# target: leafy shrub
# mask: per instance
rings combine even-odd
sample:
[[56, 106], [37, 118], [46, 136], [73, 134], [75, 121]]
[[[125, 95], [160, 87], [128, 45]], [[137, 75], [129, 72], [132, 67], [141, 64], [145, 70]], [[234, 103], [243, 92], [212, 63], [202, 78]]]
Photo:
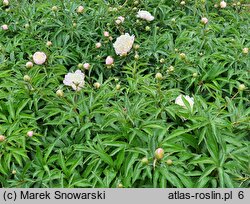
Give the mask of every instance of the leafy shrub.
[[[67, 1], [13, 1], [7, 6], [1, 5], [0, 23], [8, 25], [8, 30], [0, 30], [0, 133], [3, 140], [0, 144], [0, 187], [191, 187], [250, 187], [250, 142], [249, 71], [250, 65], [249, 54], [242, 52], [243, 48], [250, 48], [250, 38], [249, 5], [242, 1], [241, 5], [233, 1], [227, 1], [227, 7], [223, 9], [214, 7], [220, 1], [190, 0], [181, 5], [179, 0], [136, 0], [120, 1], [116, 0]], [[134, 48], [124, 57], [116, 55], [113, 44], [122, 33], [128, 33], [135, 36]], [[79, 92], [63, 84], [64, 76], [79, 69], [85, 73], [85, 85]], [[45, 64], [26, 68], [25, 64], [32, 59], [32, 55], [38, 51], [43, 51], [47, 56]], [[148, 11], [155, 17], [151, 22], [135, 17], [139, 9]], [[182, 96], [182, 106], [174, 103], [179, 94], [187, 95], [194, 98], [194, 106]], [[165, 151], [162, 159], [155, 159], [156, 148], [161, 148]], [[105, 66], [105, 60], [110, 55], [114, 60], [114, 66]], [[114, 22], [120, 16], [126, 17], [124, 21], [118, 25]], [[79, 5], [84, 7], [84, 13], [76, 12]], [[82, 67], [85, 62], [90, 64], [88, 71]], [[207, 25], [201, 22], [202, 17], [209, 19]], [[103, 36], [105, 30], [113, 39]], [[97, 42], [101, 42], [101, 48], [95, 48]], [[51, 40], [52, 46], [45, 43]]]

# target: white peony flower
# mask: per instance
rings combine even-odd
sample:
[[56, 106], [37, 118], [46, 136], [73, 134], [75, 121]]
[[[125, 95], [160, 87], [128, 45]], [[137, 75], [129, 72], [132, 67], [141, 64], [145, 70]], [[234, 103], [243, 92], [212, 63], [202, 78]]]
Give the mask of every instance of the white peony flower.
[[116, 54], [122, 56], [127, 54], [131, 49], [133, 45], [135, 37], [133, 36], [135, 35], [130, 36], [127, 32], [125, 35], [122, 35], [116, 39], [115, 44], [114, 42], [113, 46], [115, 50]]
[[84, 72], [83, 74], [80, 70], [76, 70], [78, 71], [75, 71], [75, 73], [68, 73], [65, 77], [63, 81], [63, 83], [67, 86], [71, 86], [74, 90], [78, 91], [82, 89], [80, 88], [83, 88], [85, 83], [84, 79], [85, 77]]
[[179, 105], [186, 109], [187, 109], [186, 105], [185, 105], [183, 100], [182, 97], [186, 99], [190, 105], [191, 109], [193, 109], [194, 101], [194, 99], [193, 98], [188, 96], [189, 95], [183, 96], [182, 94], [178, 96], [175, 101], [175, 104]]
[[34, 52], [33, 58], [33, 62], [34, 60], [35, 64], [40, 65], [44, 63], [46, 61], [47, 57], [45, 53], [43, 52], [36, 52], [35, 54]]
[[140, 12], [139, 10], [136, 17], [149, 21], [150, 21], [154, 20], [154, 16], [153, 16], [147, 11], [141, 10]]

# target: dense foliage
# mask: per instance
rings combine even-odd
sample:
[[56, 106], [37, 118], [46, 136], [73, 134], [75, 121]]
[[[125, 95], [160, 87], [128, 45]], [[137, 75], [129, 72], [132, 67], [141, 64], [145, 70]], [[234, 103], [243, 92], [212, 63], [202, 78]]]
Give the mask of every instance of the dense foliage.
[[[250, 187], [250, 90], [250, 55], [246, 48], [250, 48], [250, 8], [246, 1], [237, 2], [228, 0], [226, 8], [220, 8], [220, 0], [186, 0], [185, 4], [178, 0], [99, 0], [73, 1], [61, 0], [47, 1], [9, 0], [9, 5], [0, 4], [0, 26], [7, 24], [0, 31], [0, 187], [202, 187]], [[124, 32], [134, 36], [133, 48], [124, 56], [117, 55], [112, 44]], [[80, 70], [85, 74], [85, 85], [78, 91], [64, 84], [65, 75]], [[45, 63], [26, 66], [27, 61], [33, 62], [32, 55], [38, 51], [46, 53], [47, 58]], [[140, 9], [147, 11], [155, 18], [151, 21], [138, 18], [137, 13]], [[176, 99], [181, 93], [183, 105], [176, 103]], [[106, 65], [105, 61], [108, 56], [112, 57], [110, 65]], [[116, 22], [119, 16], [124, 17], [124, 22]], [[154, 155], [157, 148], [161, 149], [160, 155]], [[81, 4], [84, 8], [83, 12], [77, 9]], [[189, 103], [192, 96], [194, 104]], [[186, 100], [186, 95], [191, 97]], [[98, 41], [101, 47], [97, 46]]]

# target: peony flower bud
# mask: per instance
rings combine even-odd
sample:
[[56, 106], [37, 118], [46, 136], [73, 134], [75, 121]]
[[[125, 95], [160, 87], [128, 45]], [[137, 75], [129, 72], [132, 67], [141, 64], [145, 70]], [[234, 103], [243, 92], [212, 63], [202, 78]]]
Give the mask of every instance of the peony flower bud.
[[176, 22], [176, 20], [177, 19], [173, 18], [172, 17], [171, 22], [175, 23], [173, 22]]
[[187, 3], [185, 1], [181, 1], [180, 3], [181, 5], [185, 5]]
[[63, 97], [64, 95], [64, 94], [63, 90], [59, 89], [56, 91], [56, 95], [59, 97]]
[[136, 50], [138, 50], [140, 47], [140, 45], [136, 44], [132, 47]]
[[117, 187], [119, 188], [123, 188], [123, 184], [121, 183], [119, 183]]
[[2, 30], [8, 30], [8, 25], [5, 24], [1, 26]]
[[30, 76], [26, 75], [23, 77], [23, 79], [24, 81], [29, 82], [31, 80]]
[[139, 59], [139, 55], [137, 54], [136, 53], [134, 57], [136, 61], [137, 60]]
[[162, 57], [160, 60], [160, 63], [162, 63], [162, 65], [165, 61], [164, 57], [163, 59]]
[[106, 65], [113, 65], [114, 61], [114, 59], [110, 56], [109, 55], [106, 59]]
[[248, 54], [249, 50], [249, 48], [243, 48], [243, 51], [242, 49], [243, 54]]
[[26, 68], [32, 68], [33, 67], [33, 63], [30, 61], [26, 63]]
[[149, 162], [147, 157], [143, 157], [145, 158], [142, 158], [141, 163], [145, 165], [147, 165]]
[[80, 69], [83, 68], [83, 64], [81, 63], [80, 63], [76, 66]]
[[8, 6], [9, 5], [9, 1], [7, 0], [3, 0], [3, 4], [4, 6]]
[[89, 70], [90, 66], [90, 64], [88, 63], [84, 63], [83, 65], [84, 69]]
[[76, 27], [78, 25], [75, 23], [73, 23], [73, 27]]
[[84, 7], [83, 6], [79, 6], [77, 9], [77, 13], [83, 13], [84, 9]]
[[193, 76], [195, 79], [198, 75], [198, 73], [196, 71], [194, 74], [193, 72]]
[[95, 47], [98, 48], [102, 47], [101, 46], [101, 43], [99, 42], [97, 43], [96, 43]]
[[120, 90], [121, 86], [122, 85], [118, 84], [116, 86], [116, 90]]
[[170, 66], [167, 71], [169, 72], [173, 72], [174, 71], [174, 67], [172, 66]]
[[162, 80], [163, 78], [162, 74], [158, 72], [157, 74], [156, 72], [155, 78], [158, 80]]
[[135, 2], [134, 0], [134, 5], [138, 5], [139, 3], [140, 2], [136, 0]]
[[48, 47], [52, 45], [52, 42], [51, 41], [47, 41], [46, 45], [48, 46]]
[[58, 7], [56, 6], [54, 6], [50, 9], [53, 11], [57, 11], [58, 9]]
[[116, 21], [115, 19], [115, 23], [118, 25], [122, 23], [118, 18]]
[[220, 4], [221, 9], [222, 8], [226, 8], [227, 4], [225, 1], [221, 1]]
[[14, 174], [16, 174], [16, 170], [12, 170], [12, 174], [16, 175]]
[[179, 54], [181, 59], [185, 59], [186, 57], [185, 53], [181, 53]]
[[5, 136], [4, 135], [0, 135], [0, 142], [3, 142], [5, 140]]
[[148, 26], [146, 26], [145, 29], [146, 31], [150, 31], [152, 29]]
[[173, 161], [170, 159], [169, 158], [166, 162], [168, 166], [169, 164], [169, 166], [173, 164]]
[[109, 32], [108, 31], [104, 31], [104, 33], [103, 33], [105, 37], [109, 37]]
[[123, 16], [119, 16], [117, 19], [118, 21], [119, 19], [121, 23], [123, 23], [125, 19]]
[[27, 134], [27, 136], [32, 137], [34, 133], [33, 131], [28, 131]]
[[96, 82], [92, 85], [97, 89], [99, 89], [101, 85], [99, 82]]
[[201, 21], [203, 24], [207, 24], [208, 23], [208, 19], [206, 17], [202, 17], [204, 18], [201, 18]]
[[30, 25], [27, 23], [24, 25], [25, 28], [29, 28]]
[[158, 148], [157, 150], [156, 148], [155, 154], [155, 158], [158, 160], [162, 159], [164, 156], [164, 150], [162, 148]]
[[238, 87], [239, 92], [240, 91], [244, 91], [246, 88], [247, 87], [243, 84], [240, 84]]

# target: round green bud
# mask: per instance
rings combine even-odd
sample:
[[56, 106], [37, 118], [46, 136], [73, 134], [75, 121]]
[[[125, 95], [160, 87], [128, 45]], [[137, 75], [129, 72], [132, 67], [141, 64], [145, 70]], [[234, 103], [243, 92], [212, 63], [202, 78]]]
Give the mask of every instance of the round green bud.
[[244, 91], [246, 88], [247, 87], [243, 84], [240, 84], [238, 87], [239, 92], [240, 91]]
[[143, 163], [141, 164], [147, 165], [149, 162], [147, 157], [143, 157], [145, 158], [142, 158], [141, 162]]
[[174, 162], [170, 159], [169, 159], [166, 161], [167, 165], [172, 165], [173, 163]]

